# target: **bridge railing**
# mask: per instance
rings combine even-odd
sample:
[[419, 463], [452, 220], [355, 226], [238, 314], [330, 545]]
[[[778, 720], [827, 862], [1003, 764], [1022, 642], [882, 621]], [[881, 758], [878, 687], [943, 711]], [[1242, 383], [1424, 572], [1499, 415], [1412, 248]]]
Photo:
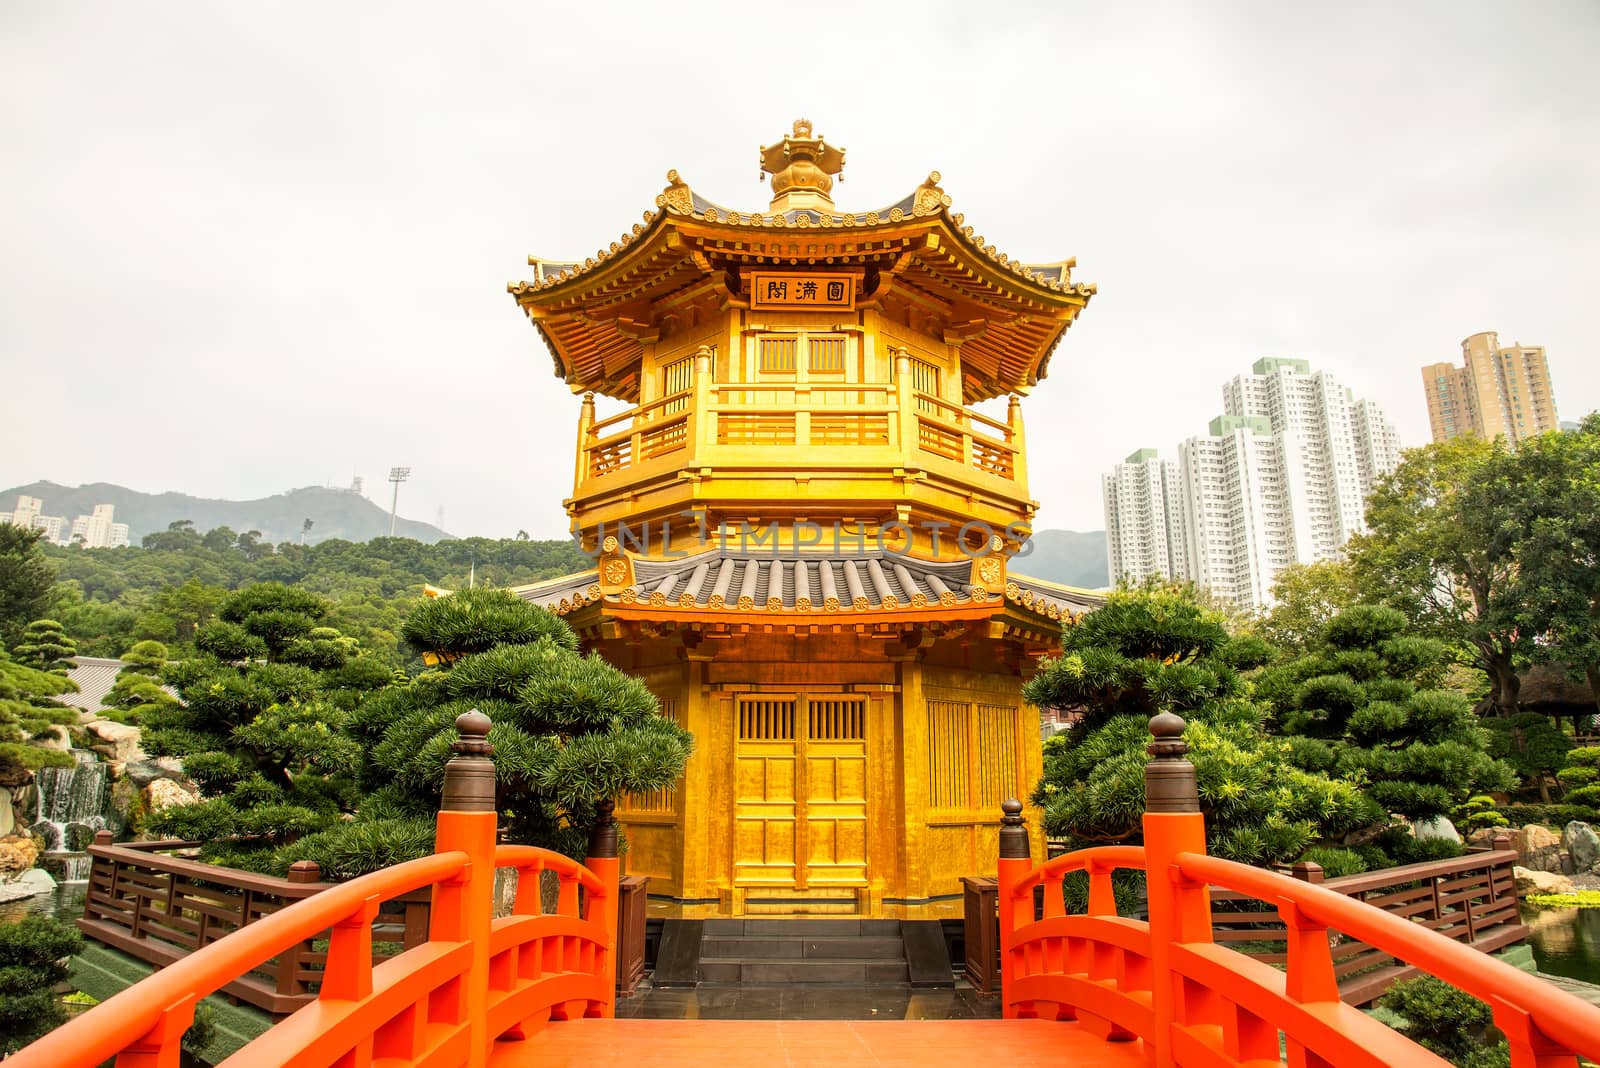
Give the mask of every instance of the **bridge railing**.
[[[523, 1036], [550, 1020], [613, 1014], [618, 867], [616, 833], [605, 805], [585, 864], [533, 846], [496, 846], [495, 786], [487, 717], [471, 711], [456, 720], [460, 735], [446, 769], [443, 803], [438, 817], [434, 855], [375, 872], [290, 905], [188, 955], [21, 1050], [7, 1068], [92, 1068], [115, 1056], [117, 1068], [178, 1068], [181, 1037], [192, 1023], [197, 1001], [279, 954], [328, 931], [329, 944], [318, 997], [228, 1059], [231, 1068], [356, 1066], [373, 1063], [483, 1068], [494, 1038]], [[426, 942], [374, 965], [372, 924], [383, 902], [422, 888], [433, 891]], [[515, 868], [519, 882], [512, 915], [494, 919], [495, 867]], [[541, 872], [554, 872], [560, 886], [555, 912], [541, 909]]]
[[[1400, 1064], [1442, 1067], [1448, 1063], [1341, 1000], [1332, 942], [1340, 936], [1361, 941], [1487, 1002], [1510, 1045], [1513, 1068], [1576, 1068], [1578, 1055], [1600, 1061], [1600, 1009], [1419, 923], [1321, 886], [1206, 855], [1204, 825], [1180, 717], [1164, 714], [1153, 719], [1143, 847], [1105, 847], [1071, 852], [1035, 868], [1030, 861], [1020, 802], [1005, 803], [998, 869], [1004, 1015], [1077, 1020], [1111, 1040], [1145, 1040], [1151, 1064], [1225, 1066], [1277, 1063], [1285, 1048], [1291, 1065], [1346, 1068]], [[1276, 908], [1286, 946], [1284, 971], [1213, 942], [1211, 888], [1238, 893]], [[1116, 915], [1112, 873], [1119, 869], [1143, 870], [1147, 875], [1148, 922]], [[1088, 874], [1088, 914], [1066, 916], [1060, 881], [1077, 870]], [[1043, 885], [1044, 917], [1035, 920], [1033, 891]]]

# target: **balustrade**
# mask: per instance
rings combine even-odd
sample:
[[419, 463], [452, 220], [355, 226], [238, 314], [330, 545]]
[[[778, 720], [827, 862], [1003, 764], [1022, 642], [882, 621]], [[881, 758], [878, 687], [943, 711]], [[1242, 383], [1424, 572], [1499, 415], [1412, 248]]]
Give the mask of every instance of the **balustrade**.
[[882, 450], [885, 463], [950, 462], [966, 472], [1009, 482], [1019, 481], [1022, 440], [1018, 406], [1013, 405], [1008, 421], [1000, 421], [930, 394], [888, 385], [783, 382], [706, 384], [701, 398], [696, 389], [684, 390], [596, 421], [590, 404], [580, 425], [580, 486], [628, 471], [628, 478], [641, 478], [687, 465], [749, 460], [749, 447], [851, 448], [842, 458], [859, 460], [861, 447]]
[[[1205, 855], [1204, 822], [1179, 718], [1166, 712], [1152, 720], [1143, 847], [1102, 847], [1076, 851], [1032, 867], [1019, 802], [1005, 802], [998, 879], [1003, 1004], [1005, 1017], [1076, 1020], [1111, 1041], [1141, 1039], [1153, 1066], [1278, 1064], [1282, 1047], [1291, 1065], [1362, 1068], [1396, 1064], [1441, 1066], [1447, 1062], [1341, 1000], [1338, 946], [1352, 940], [1437, 977], [1490, 1004], [1496, 1027], [1506, 1035], [1516, 1068], [1576, 1068], [1578, 1057], [1600, 1058], [1600, 1009], [1448, 936], [1457, 928], [1473, 931], [1481, 920], [1503, 925], [1507, 908], [1494, 875], [1485, 883], [1464, 874], [1499, 857], [1462, 858], [1457, 869], [1426, 880], [1426, 893], [1406, 898], [1402, 916], [1360, 899], [1381, 882], [1343, 894], [1325, 886]], [[1215, 888], [1265, 904], [1275, 910], [1285, 948], [1282, 970], [1218, 944], [1214, 936], [1211, 891]], [[1119, 868], [1146, 872], [1149, 921], [1118, 916], [1110, 877]], [[1085, 872], [1090, 883], [1087, 914], [1066, 916], [1060, 880], [1072, 872]], [[1042, 917], [1035, 918], [1034, 888], [1043, 887]]]

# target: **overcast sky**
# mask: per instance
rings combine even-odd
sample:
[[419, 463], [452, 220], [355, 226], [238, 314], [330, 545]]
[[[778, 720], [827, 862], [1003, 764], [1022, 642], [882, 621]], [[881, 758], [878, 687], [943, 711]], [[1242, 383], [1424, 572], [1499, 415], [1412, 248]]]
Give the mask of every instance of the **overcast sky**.
[[526, 255], [585, 258], [640, 220], [673, 167], [702, 195], [732, 208], [765, 209], [756, 153], [802, 115], [849, 156], [836, 204], [855, 212], [892, 204], [938, 168], [955, 206], [997, 250], [1032, 263], [1076, 256], [1076, 279], [1100, 286], [1026, 406], [1032, 490], [1042, 528], [1102, 528], [1099, 475], [1139, 446], [1167, 455], [1221, 410], [1220, 386], [1263, 355], [1303, 356], [1385, 407], [1406, 446], [1429, 438], [1419, 367], [1459, 356], [1459, 340], [1479, 330], [1547, 348], [1561, 418], [1600, 408], [1600, 3], [962, 3], [740, 4], [80, 3], [9, 1], [0, 6], [0, 487], [41, 479], [244, 499], [361, 476], [386, 507], [388, 468], [411, 465], [400, 511], [460, 534], [562, 536], [578, 405], [504, 285], [529, 276]]

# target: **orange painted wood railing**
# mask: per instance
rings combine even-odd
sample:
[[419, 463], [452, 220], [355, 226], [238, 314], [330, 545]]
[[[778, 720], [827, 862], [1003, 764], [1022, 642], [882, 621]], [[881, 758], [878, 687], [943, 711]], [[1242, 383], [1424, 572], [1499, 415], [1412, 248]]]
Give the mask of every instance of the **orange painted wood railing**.
[[[1487, 1002], [1509, 1041], [1513, 1068], [1576, 1068], [1578, 1055], [1600, 1061], [1600, 1008], [1423, 926], [1323, 887], [1205, 854], [1205, 828], [1178, 717], [1165, 713], [1153, 720], [1143, 847], [1105, 847], [1076, 851], [1034, 868], [1027, 856], [1027, 833], [1016, 801], [1005, 804], [998, 875], [1004, 1016], [1076, 1019], [1112, 1040], [1144, 1039], [1152, 1065], [1239, 1066], [1280, 1064], [1280, 1048], [1296, 1068], [1360, 1068], [1396, 1065], [1445, 1067], [1445, 1061], [1340, 999], [1330, 938], [1335, 933], [1364, 941]], [[1232, 890], [1275, 907], [1287, 930], [1286, 971], [1212, 943], [1209, 888]], [[1146, 872], [1148, 922], [1118, 916], [1110, 876], [1118, 868]], [[1089, 895], [1086, 914], [1066, 916], [1061, 880], [1075, 870], [1088, 873]], [[1043, 887], [1043, 918], [1035, 919], [1035, 887]]]
[[[447, 769], [434, 855], [385, 869], [321, 892], [209, 944], [105, 1002], [15, 1054], [7, 1068], [93, 1068], [113, 1056], [119, 1068], [178, 1068], [181, 1036], [192, 1023], [196, 1002], [288, 948], [331, 929], [330, 946], [317, 998], [227, 1059], [228, 1068], [368, 1068], [372, 1065], [483, 1068], [495, 1038], [526, 1036], [550, 1020], [613, 1014], [618, 863], [615, 832], [606, 804], [586, 865], [533, 846], [497, 846], [493, 764], [488, 758], [488, 718], [471, 711], [456, 720], [461, 736]], [[371, 923], [383, 901], [430, 885], [434, 889], [427, 942], [374, 966]], [[518, 881], [511, 915], [495, 918], [495, 867], [516, 869]], [[554, 912], [542, 909], [542, 874], [553, 873], [559, 888]]]

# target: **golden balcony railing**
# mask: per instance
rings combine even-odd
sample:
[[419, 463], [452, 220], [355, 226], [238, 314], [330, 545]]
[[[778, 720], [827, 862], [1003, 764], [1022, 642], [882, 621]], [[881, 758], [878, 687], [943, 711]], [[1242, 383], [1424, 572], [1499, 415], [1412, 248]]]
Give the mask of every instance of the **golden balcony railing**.
[[703, 383], [602, 419], [593, 418], [592, 402], [586, 401], [580, 428], [577, 486], [582, 490], [590, 483], [622, 484], [691, 465], [727, 465], [751, 460], [767, 447], [804, 448], [807, 461], [942, 469], [947, 476], [1022, 482], [1022, 431], [1019, 405], [1013, 403], [1007, 421], [998, 420], [925, 392], [914, 391], [908, 381], [885, 384], [798, 383]]

